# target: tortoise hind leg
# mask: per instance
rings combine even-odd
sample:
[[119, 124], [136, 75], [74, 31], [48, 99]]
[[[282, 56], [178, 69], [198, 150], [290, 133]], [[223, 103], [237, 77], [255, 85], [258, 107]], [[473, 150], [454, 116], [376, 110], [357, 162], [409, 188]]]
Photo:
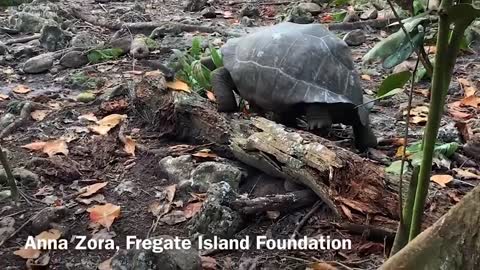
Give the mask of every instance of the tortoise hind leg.
[[236, 88], [232, 79], [229, 72], [223, 67], [214, 70], [211, 74], [211, 79], [212, 89], [215, 95], [217, 101], [218, 107], [218, 112], [229, 112], [238, 111], [238, 105], [235, 98], [233, 90]]
[[200, 59], [200, 63], [204, 66], [211, 71], [215, 70], [216, 69], [216, 65], [214, 63], [212, 58], [210, 57], [204, 57]]
[[311, 130], [316, 129], [320, 129], [325, 130], [330, 128], [332, 124], [332, 117], [328, 106], [317, 103], [315, 104], [308, 104], [307, 103], [305, 113], [306, 111], [306, 119], [308, 123], [308, 129]]
[[355, 142], [356, 148], [360, 150], [361, 151], [365, 151], [369, 148], [372, 148], [377, 146], [377, 139], [370, 126], [369, 124], [365, 126], [359, 123], [353, 125], [353, 129], [355, 138]]

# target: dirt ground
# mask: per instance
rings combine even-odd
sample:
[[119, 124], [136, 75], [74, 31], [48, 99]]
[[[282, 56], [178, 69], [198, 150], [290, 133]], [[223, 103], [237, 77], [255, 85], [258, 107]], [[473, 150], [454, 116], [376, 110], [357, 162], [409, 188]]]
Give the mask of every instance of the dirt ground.
[[[98, 96], [111, 85], [133, 79], [153, 69], [134, 61], [129, 54], [119, 59], [97, 64], [90, 64], [75, 69], [67, 68], [36, 74], [21, 73], [21, 66], [27, 58], [1, 59], [0, 64], [0, 93], [7, 98], [0, 98], [0, 109], [3, 115], [14, 110], [13, 102], [32, 102], [49, 106], [42, 120], [29, 118], [1, 141], [1, 146], [7, 153], [9, 164], [14, 168], [26, 168], [41, 177], [36, 183], [22, 183], [19, 187], [23, 194], [18, 205], [12, 205], [8, 199], [0, 202], [0, 218], [11, 217], [15, 220], [15, 233], [0, 245], [0, 266], [4, 269], [24, 269], [27, 260], [13, 253], [23, 247], [28, 236], [39, 232], [30, 223], [32, 217], [49, 206], [65, 206], [71, 214], [66, 218], [60, 218], [57, 225], [65, 231], [65, 235], [94, 235], [101, 231], [101, 227], [92, 225], [87, 208], [100, 203], [94, 202], [82, 203], [75, 199], [78, 188], [98, 183], [109, 183], [99, 192], [105, 197], [99, 201], [121, 206], [121, 213], [111, 226], [109, 232], [120, 246], [125, 246], [125, 236], [133, 235], [143, 239], [153, 235], [188, 237], [186, 221], [171, 225], [160, 222], [155, 231], [149, 232], [157, 219], [149, 210], [151, 206], [172, 182], [161, 173], [158, 165], [160, 157], [155, 154], [137, 151], [134, 157], [127, 153], [119, 136], [119, 126], [109, 131], [107, 135], [98, 135], [87, 130], [88, 121], [79, 121], [77, 117], [92, 114], [100, 119], [112, 113], [127, 114], [129, 104], [97, 102], [82, 103], [76, 99], [80, 91], [66, 81], [72, 73], [82, 71], [90, 77], [100, 79], [105, 82], [93, 91]], [[336, 226], [339, 221], [331, 218], [323, 206], [309, 218], [299, 235], [328, 235], [332, 237], [352, 239], [352, 250], [332, 251], [234, 250], [214, 252], [203, 256], [215, 261], [218, 269], [240, 269], [240, 262], [256, 261], [256, 269], [303, 269], [315, 262], [325, 262], [340, 269], [376, 269], [387, 257], [390, 244], [381, 239], [371, 239]], [[392, 142], [403, 136], [405, 121], [401, 111], [406, 108], [407, 95], [403, 94], [375, 103], [371, 116], [373, 130], [380, 140], [386, 141], [376, 151], [364, 157], [381, 166], [387, 166], [395, 157], [399, 147]], [[230, 5], [227, 1], [212, 1], [217, 13], [217, 18], [207, 19], [198, 12], [184, 12], [182, 2], [175, 0], [137, 1], [145, 7], [145, 19], [161, 21], [196, 20], [215, 26], [218, 22], [233, 28], [239, 25], [238, 13], [243, 4]], [[144, 124], [143, 120], [131, 113], [124, 132], [146, 148], [160, 150], [170, 149], [170, 155], [193, 154], [208, 146], [198, 146], [162, 136], [158, 129], [163, 123]], [[236, 236], [272, 235], [278, 237], [291, 235], [300, 221], [311, 210], [312, 206], [274, 218], [264, 215], [253, 216]], [[363, 45], [350, 47], [361, 78], [365, 94], [373, 96], [382, 81], [390, 72], [377, 64], [363, 65], [360, 58], [388, 33], [384, 29], [365, 28], [367, 39]], [[432, 182], [425, 212], [428, 216], [427, 225], [442, 215], [480, 181], [478, 174], [476, 178], [464, 179], [456, 184], [444, 187]], [[49, 251], [48, 269], [97, 269], [98, 265], [115, 254], [115, 250], [76, 250], [71, 249]], [[477, 53], [464, 53], [460, 56], [450, 88], [448, 103], [461, 99], [465, 88], [457, 79], [464, 78], [472, 83], [472, 87], [480, 89], [480, 59]], [[60, 1], [67, 6], [71, 4], [81, 5], [82, 10], [92, 15], [115, 20], [133, 8], [134, 2], [127, 1], [98, 3], [93, 1], [71, 1]], [[24, 146], [37, 141], [55, 140], [60, 138], [68, 140], [68, 154], [57, 154], [50, 157], [45, 153], [28, 149]], [[155, 50], [148, 59], [169, 59], [171, 48], [185, 49], [194, 33], [182, 33], [175, 39], [161, 41], [171, 47]], [[273, 16], [287, 6], [272, 2], [259, 5], [261, 16], [255, 20], [257, 25], [269, 25], [275, 22]], [[73, 22], [78, 30], [86, 31], [105, 41], [114, 31], [74, 18]], [[447, 111], [442, 121], [441, 136], [445, 139], [461, 137], [451, 114]], [[414, 86], [414, 107], [429, 104], [425, 91], [430, 86], [426, 80]], [[338, 126], [330, 137], [351, 150], [351, 131]], [[411, 143], [421, 138], [424, 127], [420, 121], [411, 125], [410, 136]], [[466, 168], [454, 159], [449, 168], [435, 166], [435, 174], [453, 174], [455, 168]], [[314, 17], [316, 21], [323, 21], [326, 15], [340, 8], [327, 8]], [[29, 35], [24, 33], [13, 35], [0, 32], [0, 41], [4, 42], [10, 39]], [[126, 183], [134, 183], [134, 188], [120, 193], [118, 187]], [[27, 93], [11, 92], [20, 86], [30, 89]], [[469, 166], [473, 174], [478, 173], [479, 163]], [[474, 120], [478, 118], [478, 109], [468, 111]], [[0, 18], [5, 19], [10, 13], [0, 10]], [[342, 38], [348, 31], [335, 31]], [[196, 163], [210, 158], [196, 157]], [[205, 265], [203, 269], [215, 269]]]

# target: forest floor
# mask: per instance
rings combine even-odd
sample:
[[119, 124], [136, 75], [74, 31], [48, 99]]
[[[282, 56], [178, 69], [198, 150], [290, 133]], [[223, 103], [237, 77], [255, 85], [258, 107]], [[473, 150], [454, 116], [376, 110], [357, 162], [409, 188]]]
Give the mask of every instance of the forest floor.
[[[30, 74], [21, 70], [26, 60], [47, 50], [34, 41], [9, 44], [9, 40], [33, 35], [27, 32], [11, 33], [0, 31], [0, 43], [5, 43], [8, 50], [0, 54], [0, 105], [2, 134], [11, 121], [5, 119], [8, 113], [13, 120], [21, 118], [21, 105], [28, 103], [32, 106], [23, 121], [2, 138], [1, 146], [7, 155], [10, 166], [15, 169], [24, 168], [31, 174], [16, 171], [22, 195], [18, 205], [0, 196], [0, 266], [4, 269], [24, 269], [28, 255], [16, 252], [25, 245], [28, 236], [37, 235], [52, 228], [63, 230], [64, 235], [82, 235], [99, 238], [113, 238], [120, 247], [125, 247], [126, 236], [136, 236], [141, 239], [157, 235], [189, 237], [187, 220], [196, 214], [204, 198], [204, 194], [194, 193], [187, 199], [169, 199], [180, 216], [171, 215], [169, 220], [160, 223], [152, 212], [152, 205], [158, 204], [166, 194], [174, 195], [171, 179], [167, 179], [159, 167], [160, 156], [131, 148], [135, 143], [145, 148], [168, 151], [170, 156], [192, 155], [195, 164], [223, 159], [219, 153], [201, 151], [210, 147], [163, 137], [157, 130], [163, 123], [152, 123], [149, 127], [138, 115], [129, 113], [132, 105], [125, 98], [101, 101], [100, 96], [115, 87], [140, 78], [154, 69], [129, 55], [97, 64], [89, 64], [76, 68], [66, 68], [57, 64], [44, 73]], [[477, 52], [463, 52], [459, 57], [448, 95], [439, 140], [443, 144], [457, 142], [459, 146], [454, 156], [438, 159], [433, 173], [440, 176], [432, 183], [425, 211], [428, 225], [445, 213], [480, 181], [479, 164], [468, 153], [464, 153], [463, 146], [472, 139], [480, 126], [478, 103], [469, 107], [454, 107], [465, 97], [468, 90], [480, 96], [480, 59]], [[339, 251], [329, 250], [310, 250], [306, 251], [258, 249], [219, 251], [202, 254], [203, 269], [340, 269], [376, 269], [386, 259], [391, 244], [384, 240], [372, 239], [339, 228], [334, 221], [322, 219], [322, 208], [311, 216], [301, 230], [300, 236], [325, 235], [352, 240], [352, 249]], [[124, 20], [143, 21], [169, 21], [208, 26], [214, 29], [233, 29], [238, 32], [252, 27], [242, 26], [239, 14], [244, 2], [211, 1], [210, 5], [214, 8], [215, 18], [205, 18], [201, 11], [187, 12], [180, 0], [152, 1], [59, 1], [65, 7], [77, 6], [87, 15], [115, 22]], [[404, 111], [408, 102], [408, 86], [405, 92], [387, 99], [375, 102], [370, 116], [374, 132], [383, 143], [364, 157], [379, 165], [387, 167], [392, 161], [398, 160], [398, 152], [405, 128]], [[365, 26], [361, 30], [367, 39], [360, 45], [350, 47], [366, 95], [373, 98], [382, 81], [393, 71], [381, 67], [378, 63], [362, 64], [362, 56], [392, 31]], [[76, 250], [71, 245], [68, 249], [43, 252], [34, 264], [48, 265], [48, 269], [95, 269], [115, 254], [117, 250]], [[250, 217], [246, 225], [236, 236], [267, 235], [277, 237], [289, 237], [312, 206], [294, 212]], [[160, 47], [150, 53], [147, 59], [168, 62], [172, 49], [186, 50], [191, 46], [193, 36], [199, 36], [219, 47], [228, 38], [218, 33], [181, 32], [156, 39]], [[428, 103], [428, 79], [414, 84], [413, 112], [409, 143], [418, 142], [423, 134]], [[86, 31], [92, 40], [106, 41], [116, 32], [72, 15], [60, 13], [73, 35]], [[285, 8], [294, 1], [277, 1], [264, 1], [256, 7], [259, 12], [252, 20], [255, 26], [276, 24], [275, 16], [285, 13]], [[91, 208], [108, 202], [116, 214], [120, 206], [120, 213], [107, 230], [92, 222]], [[98, 127], [108, 131], [101, 136], [91, 128], [93, 121], [112, 114], [127, 115], [128, 124]], [[351, 142], [352, 135], [350, 130], [337, 125], [329, 137], [348, 149], [355, 152]], [[331, 14], [346, 10], [347, 6], [324, 7], [313, 17], [316, 22], [333, 23]], [[52, 206], [65, 208], [67, 213], [45, 214], [48, 220], [42, 220], [43, 212]], [[78, 95], [89, 89], [96, 99], [89, 102], [80, 102]], [[7, 28], [7, 19], [16, 11], [0, 9], [0, 20]], [[91, 196], [81, 196], [83, 187], [91, 187]], [[119, 133], [130, 136], [126, 143], [119, 139]], [[341, 38], [350, 31], [333, 31]], [[2, 193], [8, 189], [5, 183], [0, 182]], [[94, 83], [86, 87], [84, 77]], [[135, 5], [143, 7], [138, 12]], [[252, 268], [245, 267], [247, 261]]]

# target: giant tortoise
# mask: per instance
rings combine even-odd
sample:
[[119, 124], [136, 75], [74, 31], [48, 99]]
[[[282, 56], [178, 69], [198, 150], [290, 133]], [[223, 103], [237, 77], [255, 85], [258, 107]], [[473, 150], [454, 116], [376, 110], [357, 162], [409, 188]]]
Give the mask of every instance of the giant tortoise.
[[[358, 74], [355, 69], [349, 48], [346, 43], [320, 24], [300, 24], [285, 22], [261, 29], [241, 37], [228, 40], [220, 49], [223, 56], [223, 66], [212, 71], [212, 88], [218, 103], [218, 111], [229, 112], [239, 110], [233, 90], [255, 108], [275, 113], [284, 123], [292, 123], [292, 119], [305, 114], [309, 129], [328, 129], [334, 122], [353, 126], [356, 147], [362, 151], [377, 145], [377, 140], [370, 126], [369, 119], [369, 112], [363, 105], [363, 93]], [[202, 63], [209, 68], [213, 67], [212, 61], [203, 59]]]

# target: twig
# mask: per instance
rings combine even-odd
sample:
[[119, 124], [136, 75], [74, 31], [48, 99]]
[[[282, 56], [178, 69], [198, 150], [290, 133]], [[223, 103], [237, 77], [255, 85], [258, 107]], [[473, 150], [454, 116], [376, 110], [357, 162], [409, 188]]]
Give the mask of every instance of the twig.
[[346, 22], [336, 23], [324, 24], [324, 26], [331, 30], [348, 31], [356, 29], [362, 29], [368, 26], [379, 29], [384, 27], [399, 19], [394, 19], [388, 18], [390, 19], [375, 19], [362, 21], [354, 22]]
[[11, 133], [13, 132], [13, 130], [22, 125], [28, 118], [33, 108], [33, 107], [32, 103], [28, 102], [26, 102], [23, 106], [20, 115], [18, 119], [17, 119], [6, 127], [0, 132], [0, 139], [2, 139], [7, 136]]
[[[0, 144], [0, 161], [5, 171], [7, 178], [8, 186], [9, 184], [11, 192], [11, 196], [16, 204], [18, 197], [18, 188], [16, 184], [15, 177], [14, 177], [5, 154]], [[0, 142], [1, 144], [1, 139]]]
[[12, 217], [17, 215], [22, 214], [28, 211], [26, 210], [22, 210], [8, 215], [2, 217]]
[[4, 241], [0, 241], [0, 247], [7, 241], [14, 236], [19, 232], [29, 223], [43, 212], [43, 211], [48, 208], [46, 207], [42, 209], [36, 214], [32, 215], [32, 217], [31, 217], [20, 226], [20, 227], [7, 237], [2, 240]]
[[38, 39], [42, 36], [40, 34], [36, 34], [34, 35], [20, 38], [12, 39], [7, 40], [7, 41], [3, 44], [8, 45], [16, 43], [23, 43], [31, 41], [37, 39]]
[[312, 208], [303, 218], [296, 227], [290, 238], [291, 239], [295, 239], [299, 232], [310, 218], [323, 204], [323, 202], [319, 200], [319, 201], [316, 202]]

